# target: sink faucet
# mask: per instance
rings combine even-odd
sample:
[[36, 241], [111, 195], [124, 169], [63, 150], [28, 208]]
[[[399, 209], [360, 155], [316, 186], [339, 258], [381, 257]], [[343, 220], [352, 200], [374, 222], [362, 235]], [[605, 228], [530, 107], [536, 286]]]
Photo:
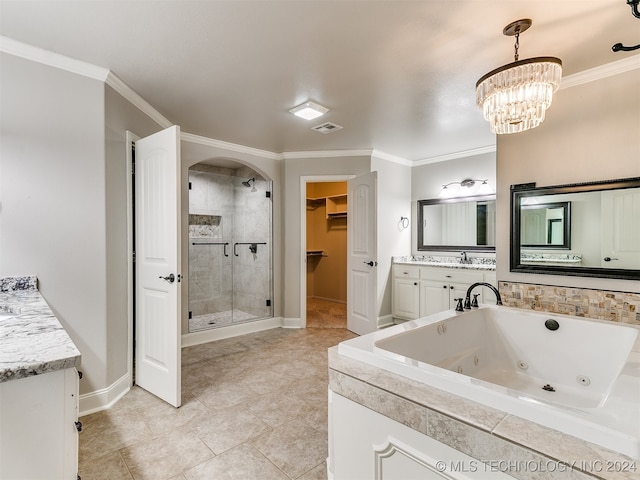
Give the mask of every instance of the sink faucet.
[[472, 305], [470, 298], [472, 290], [478, 286], [483, 286], [487, 287], [492, 290], [496, 297], [496, 305], [502, 305], [502, 301], [501, 296], [498, 290], [494, 286], [489, 283], [483, 282], [478, 282], [471, 285], [468, 289], [466, 293], [464, 308], [467, 309], [471, 309], [471, 307], [478, 307], [477, 300], [477, 295], [474, 296], [474, 301]]
[[460, 254], [460, 262], [461, 264], [465, 264], [469, 263], [469, 261], [466, 252], [462, 251]]

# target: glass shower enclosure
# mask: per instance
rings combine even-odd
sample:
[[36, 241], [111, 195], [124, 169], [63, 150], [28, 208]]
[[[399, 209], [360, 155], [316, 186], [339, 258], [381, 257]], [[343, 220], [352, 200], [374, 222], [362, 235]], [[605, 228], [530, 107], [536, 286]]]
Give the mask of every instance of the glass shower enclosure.
[[[196, 165], [189, 170], [189, 333], [272, 317], [272, 203], [271, 198], [272, 182], [263, 179], [256, 173], [246, 168], [224, 174], [226, 169]], [[237, 176], [241, 172], [250, 175]]]

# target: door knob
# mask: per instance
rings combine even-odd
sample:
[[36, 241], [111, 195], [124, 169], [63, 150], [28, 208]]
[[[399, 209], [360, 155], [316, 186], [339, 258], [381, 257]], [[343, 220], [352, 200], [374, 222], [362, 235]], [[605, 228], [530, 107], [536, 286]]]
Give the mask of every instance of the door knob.
[[603, 260], [606, 262], [609, 262], [613, 260], [619, 260], [618, 258], [606, 257], [605, 256]]
[[372, 267], [378, 265], [378, 262], [376, 261], [370, 261], [368, 262], [366, 261], [362, 262]]
[[175, 279], [175, 275], [171, 273], [167, 276], [160, 276], [158, 277], [170, 283], [174, 283]]

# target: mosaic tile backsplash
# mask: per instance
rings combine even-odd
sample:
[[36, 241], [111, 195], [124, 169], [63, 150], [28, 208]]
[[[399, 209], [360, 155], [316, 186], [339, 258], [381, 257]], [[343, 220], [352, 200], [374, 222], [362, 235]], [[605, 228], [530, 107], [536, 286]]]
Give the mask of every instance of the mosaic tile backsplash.
[[586, 289], [499, 281], [499, 289], [504, 305], [512, 307], [605, 320], [621, 323], [636, 325], [640, 325], [640, 293], [633, 293]]

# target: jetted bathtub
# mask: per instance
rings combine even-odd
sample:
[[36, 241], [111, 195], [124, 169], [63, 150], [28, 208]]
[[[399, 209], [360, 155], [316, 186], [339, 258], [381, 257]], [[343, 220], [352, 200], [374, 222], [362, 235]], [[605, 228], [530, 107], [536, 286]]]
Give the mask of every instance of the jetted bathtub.
[[634, 327], [578, 317], [531, 312], [508, 307], [483, 305], [479, 308], [465, 312], [446, 311], [343, 342], [338, 347], [339, 353], [480, 403], [538, 423], [640, 460], [640, 330]]

